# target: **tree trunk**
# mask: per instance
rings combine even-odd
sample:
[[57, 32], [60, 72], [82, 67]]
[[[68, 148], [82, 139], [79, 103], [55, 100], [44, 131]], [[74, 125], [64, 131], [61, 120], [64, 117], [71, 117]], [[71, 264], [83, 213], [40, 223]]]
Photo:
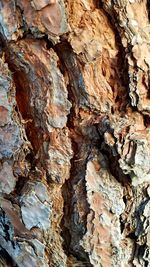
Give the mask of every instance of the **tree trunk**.
[[81, 266], [107, 267], [150, 266], [150, 87], [150, 35], [149, 12], [150, 4], [149, 0], [31, 0], [0, 0], [0, 153], [0, 266], [39, 267], [64, 267]]

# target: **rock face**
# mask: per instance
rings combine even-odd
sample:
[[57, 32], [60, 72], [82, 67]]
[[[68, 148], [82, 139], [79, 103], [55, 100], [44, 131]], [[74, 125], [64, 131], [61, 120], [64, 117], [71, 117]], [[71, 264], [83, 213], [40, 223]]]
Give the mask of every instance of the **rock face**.
[[0, 7], [0, 266], [37, 267], [61, 267], [84, 266], [105, 267], [150, 266], [150, 96], [149, 92], [150, 80], [150, 48], [149, 44], [150, 22], [150, 2], [146, 0], [121, 0], [78, 0], [74, 1], [64, 0], [0, 0]]

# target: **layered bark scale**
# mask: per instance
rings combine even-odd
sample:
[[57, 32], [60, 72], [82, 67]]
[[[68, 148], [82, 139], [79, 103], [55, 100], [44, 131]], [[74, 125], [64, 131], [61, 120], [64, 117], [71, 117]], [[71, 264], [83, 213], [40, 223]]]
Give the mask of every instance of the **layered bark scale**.
[[60, 267], [83, 266], [105, 267], [114, 266], [149, 266], [150, 258], [150, 185], [150, 145], [149, 94], [149, 16], [148, 12], [149, 2], [145, 0], [141, 1], [135, 0], [110, 1], [82, 0], [73, 1], [53, 0], [22, 0], [0, 0], [0, 38], [1, 42], [0, 57], [0, 191], [0, 266], [17, 266], [21, 267], [38, 266], [56, 266]]

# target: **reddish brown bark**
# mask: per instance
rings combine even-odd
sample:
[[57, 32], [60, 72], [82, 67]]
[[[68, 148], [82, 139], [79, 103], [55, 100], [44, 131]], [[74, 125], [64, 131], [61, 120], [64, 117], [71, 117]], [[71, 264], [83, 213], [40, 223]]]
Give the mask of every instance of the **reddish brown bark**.
[[149, 1], [128, 0], [114, 1], [78, 0], [74, 1], [28, 0], [0, 0], [0, 38], [1, 42], [0, 59], [0, 243], [0, 266], [38, 267], [45, 266], [60, 267], [85, 266], [104, 267], [149, 266], [150, 259], [149, 252], [150, 243], [149, 238], [150, 161], [149, 78], [150, 51], [149, 44]]

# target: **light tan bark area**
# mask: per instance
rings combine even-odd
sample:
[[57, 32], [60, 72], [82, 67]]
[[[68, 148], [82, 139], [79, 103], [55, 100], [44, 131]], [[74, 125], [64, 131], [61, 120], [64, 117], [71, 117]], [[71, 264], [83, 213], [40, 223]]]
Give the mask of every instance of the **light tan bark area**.
[[0, 266], [37, 267], [83, 267], [107, 267], [150, 266], [150, 103], [150, 25], [149, 21], [150, 4], [149, 0], [40, 0], [0, 0]]

